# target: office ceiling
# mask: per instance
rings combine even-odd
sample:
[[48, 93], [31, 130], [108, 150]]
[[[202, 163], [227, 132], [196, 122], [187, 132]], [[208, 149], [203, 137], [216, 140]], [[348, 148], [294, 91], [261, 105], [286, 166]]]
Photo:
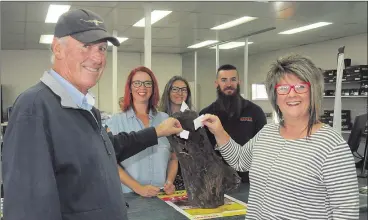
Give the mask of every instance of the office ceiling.
[[[185, 53], [194, 51], [187, 46], [205, 40], [213, 40], [226, 41], [239, 38], [266, 29], [275, 27], [276, 29], [252, 36], [248, 39], [255, 43], [249, 46], [249, 53], [253, 54], [313, 43], [343, 37], [367, 33], [367, 2], [225, 2], [151, 2], [152, 10], [169, 10], [174, 11], [163, 19], [152, 25], [152, 53]], [[1, 2], [1, 50], [12, 50], [49, 49], [49, 45], [39, 44], [40, 34], [53, 34], [54, 24], [45, 24], [45, 19], [50, 2]], [[130, 39], [122, 43], [118, 50], [129, 52], [144, 52], [144, 28], [132, 26], [144, 16], [144, 2], [61, 2], [58, 4], [72, 4], [71, 9], [82, 8], [91, 10], [101, 15], [104, 19], [110, 31], [117, 30], [119, 37], [127, 37]], [[278, 33], [285, 30], [321, 21], [332, 22], [332, 25], [292, 35], [279, 35]], [[243, 16], [251, 16], [258, 17], [258, 19], [229, 29], [217, 31], [209, 29], [215, 26]], [[243, 51], [242, 47], [230, 51]], [[213, 51], [206, 48], [201, 50]]]

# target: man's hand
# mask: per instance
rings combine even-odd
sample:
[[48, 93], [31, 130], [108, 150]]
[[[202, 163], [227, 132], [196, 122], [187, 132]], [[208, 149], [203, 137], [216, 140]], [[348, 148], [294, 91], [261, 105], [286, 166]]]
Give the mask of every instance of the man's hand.
[[222, 145], [226, 144], [230, 139], [230, 137], [224, 129], [219, 118], [217, 116], [209, 114], [205, 114], [203, 118], [202, 119], [203, 124], [208, 127], [209, 130], [215, 137], [217, 144], [221, 146]]
[[175, 192], [175, 188], [174, 184], [170, 181], [167, 181], [164, 185], [164, 192], [168, 195], [173, 194]]
[[173, 118], [168, 118], [160, 124], [154, 129], [156, 129], [157, 137], [162, 137], [180, 133], [183, 130], [180, 123], [177, 119]]
[[144, 186], [139, 186], [135, 192], [140, 195], [144, 197], [153, 197], [157, 196], [157, 195], [160, 191], [161, 190], [157, 187], [150, 185], [142, 185]]

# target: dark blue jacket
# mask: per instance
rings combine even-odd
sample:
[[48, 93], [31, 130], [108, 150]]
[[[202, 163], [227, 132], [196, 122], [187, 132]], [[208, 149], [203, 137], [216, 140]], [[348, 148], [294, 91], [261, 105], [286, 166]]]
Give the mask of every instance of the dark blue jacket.
[[140, 132], [121, 133], [116, 136], [110, 136], [114, 143], [113, 145], [101, 123], [99, 111], [94, 108], [91, 112], [78, 108], [64, 89], [51, 75], [45, 73], [40, 82], [20, 95], [14, 105], [4, 138], [3, 156], [2, 165], [3, 169], [4, 203], [4, 219], [10, 220], [127, 220], [126, 207], [121, 188], [117, 167], [117, 159], [121, 161], [150, 146], [157, 144], [157, 136], [154, 128], [145, 129]]

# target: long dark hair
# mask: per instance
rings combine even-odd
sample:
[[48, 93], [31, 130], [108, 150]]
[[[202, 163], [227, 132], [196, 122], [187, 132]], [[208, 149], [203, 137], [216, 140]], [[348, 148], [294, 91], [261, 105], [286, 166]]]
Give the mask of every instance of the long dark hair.
[[168, 82], [165, 87], [161, 99], [159, 110], [166, 113], [171, 116], [173, 113], [171, 110], [171, 106], [170, 93], [172, 86], [175, 81], [182, 81], [186, 84], [187, 88], [187, 97], [186, 101], [185, 101], [189, 108], [192, 109], [191, 92], [188, 81], [184, 78], [180, 76], [173, 76]]

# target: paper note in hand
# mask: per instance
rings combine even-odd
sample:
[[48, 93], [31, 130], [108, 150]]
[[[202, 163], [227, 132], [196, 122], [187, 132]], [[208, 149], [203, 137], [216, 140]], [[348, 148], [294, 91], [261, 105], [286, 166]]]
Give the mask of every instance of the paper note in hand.
[[196, 130], [200, 127], [203, 127], [202, 118], [205, 116], [203, 115], [202, 115], [198, 117], [193, 121], [195, 130]]
[[189, 135], [189, 131], [185, 130], [184, 130], [177, 135], [180, 136], [180, 138], [187, 139], [188, 139]]
[[189, 111], [189, 108], [187, 104], [183, 101], [181, 106], [180, 111], [183, 112], [188, 109]]

